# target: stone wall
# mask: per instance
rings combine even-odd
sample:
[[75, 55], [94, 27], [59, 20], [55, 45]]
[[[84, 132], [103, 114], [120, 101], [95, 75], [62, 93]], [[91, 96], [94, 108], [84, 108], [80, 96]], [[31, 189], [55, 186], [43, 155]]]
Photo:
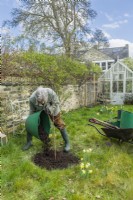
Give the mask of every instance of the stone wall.
[[[0, 86], [0, 90], [1, 98], [0, 96], [1, 103], [0, 110], [1, 116], [1, 120], [0, 118], [1, 125], [4, 131], [13, 132], [14, 128], [14, 126], [18, 125], [23, 120], [22, 118], [28, 114], [29, 107], [28, 102], [29, 95], [33, 90], [34, 89], [30, 86], [17, 85], [17, 84], [14, 85], [10, 83], [11, 84], [4, 84]], [[20, 102], [19, 104], [17, 103]]]
[[[37, 85], [33, 85], [13, 84], [7, 84], [7, 83], [0, 86], [1, 100], [1, 105], [0, 109], [1, 117], [1, 126], [5, 132], [14, 132], [16, 126], [20, 125], [22, 121], [23, 123], [25, 118], [29, 113], [29, 98], [32, 92], [38, 87]], [[61, 104], [61, 110], [68, 112], [69, 111], [73, 109], [76, 109], [82, 106], [87, 106], [94, 103], [94, 92], [93, 83], [89, 82], [88, 82], [80, 87], [76, 85], [68, 85], [63, 87], [62, 90], [62, 94], [59, 96]]]

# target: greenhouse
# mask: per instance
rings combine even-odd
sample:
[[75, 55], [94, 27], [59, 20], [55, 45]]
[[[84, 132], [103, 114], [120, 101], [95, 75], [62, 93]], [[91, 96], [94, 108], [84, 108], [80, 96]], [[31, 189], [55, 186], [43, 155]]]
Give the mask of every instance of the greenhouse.
[[116, 62], [116, 63], [112, 65], [110, 69], [102, 75], [99, 79], [99, 91], [103, 96], [104, 98], [109, 100], [111, 104], [123, 104], [125, 100], [125, 96], [126, 98], [128, 96], [133, 98], [133, 71], [130, 69], [123, 63], [119, 61]]

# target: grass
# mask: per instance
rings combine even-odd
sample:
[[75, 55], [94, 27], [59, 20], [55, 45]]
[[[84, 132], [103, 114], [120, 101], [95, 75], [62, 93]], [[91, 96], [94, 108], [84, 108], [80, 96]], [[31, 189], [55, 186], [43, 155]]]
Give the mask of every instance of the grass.
[[[71, 166], [66, 169], [60, 170], [59, 169], [50, 171], [46, 170], [45, 168], [41, 169], [32, 162], [32, 158], [36, 153], [41, 151], [42, 147], [42, 142], [35, 138], [33, 140], [34, 146], [27, 151], [22, 151], [21, 149], [26, 140], [25, 134], [17, 134], [9, 138], [8, 144], [2, 147], [1, 167], [2, 169], [1, 177], [2, 193], [2, 200], [76, 200], [95, 200], [99, 199], [104, 200], [133, 200], [133, 145], [126, 143], [119, 144], [117, 140], [113, 139], [111, 140], [101, 135], [92, 127], [88, 126], [88, 118], [94, 117], [103, 120], [111, 119], [118, 114], [116, 111], [121, 108], [117, 106], [112, 107], [111, 105], [106, 107], [100, 106], [89, 108], [82, 108], [63, 114], [63, 118], [67, 126], [67, 131], [68, 129], [71, 145], [71, 152], [79, 157], [81, 160], [80, 164], [75, 166]], [[56, 141], [57, 149], [63, 146], [62, 139], [58, 130], [52, 128], [52, 132], [56, 131]], [[125, 105], [123, 109], [133, 112], [133, 106], [129, 106]], [[107, 142], [111, 142], [111, 146], [107, 146]], [[52, 135], [52, 141], [54, 140]]]

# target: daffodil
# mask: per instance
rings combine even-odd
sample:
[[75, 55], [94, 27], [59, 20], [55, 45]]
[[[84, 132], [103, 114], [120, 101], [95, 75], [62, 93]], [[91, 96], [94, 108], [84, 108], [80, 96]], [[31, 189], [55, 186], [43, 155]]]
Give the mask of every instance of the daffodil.
[[87, 172], [84, 170], [82, 170], [82, 173], [85, 174]]
[[89, 173], [92, 174], [93, 170], [89, 170]]
[[88, 168], [90, 165], [90, 163], [86, 163], [85, 167]]
[[80, 166], [82, 170], [85, 166], [84, 163], [81, 163]]
[[100, 195], [96, 195], [96, 198], [100, 199], [102, 197]]
[[91, 152], [92, 150], [90, 147], [87, 151], [87, 152]]

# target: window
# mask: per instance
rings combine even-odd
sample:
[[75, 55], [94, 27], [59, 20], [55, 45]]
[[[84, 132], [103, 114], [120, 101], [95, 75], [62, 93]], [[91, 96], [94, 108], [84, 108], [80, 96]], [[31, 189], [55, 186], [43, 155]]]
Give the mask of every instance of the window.
[[112, 62], [108, 62], [108, 69], [112, 67], [110, 66], [114, 63]]
[[102, 62], [102, 70], [106, 70], [106, 62]]

